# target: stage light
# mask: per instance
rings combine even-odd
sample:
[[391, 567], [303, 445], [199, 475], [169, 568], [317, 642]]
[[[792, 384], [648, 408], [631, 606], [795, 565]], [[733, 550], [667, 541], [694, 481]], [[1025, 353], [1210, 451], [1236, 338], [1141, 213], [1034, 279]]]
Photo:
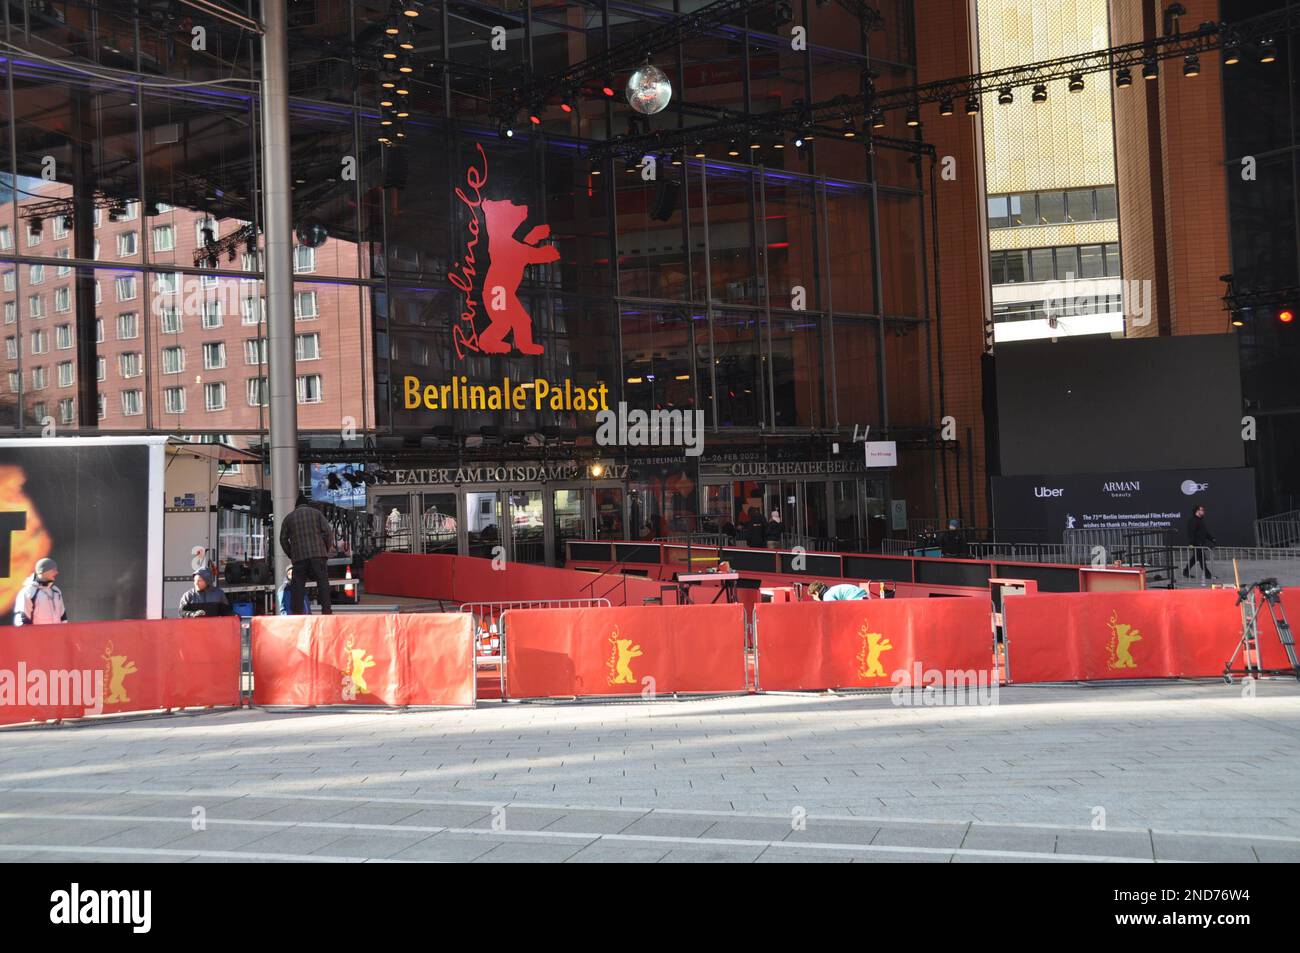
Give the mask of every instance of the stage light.
[[559, 105], [561, 110], [566, 113], [572, 113], [573, 108], [568, 102], [562, 101]]
[[498, 125], [498, 133], [501, 138], [506, 139], [511, 139], [514, 135], [514, 131], [512, 127], [504, 122]]
[[1223, 63], [1226, 65], [1237, 65], [1240, 61], [1240, 51], [1238, 46], [1234, 43], [1225, 45], [1223, 49]]
[[949, 98], [941, 99], [939, 110], [941, 116], [950, 116], [954, 114], [953, 100]]
[[885, 128], [886, 123], [883, 111], [877, 109], [872, 112], [871, 123], [872, 129], [881, 129]]
[[403, 74], [409, 74], [413, 73], [413, 68], [409, 54], [404, 54], [398, 67], [398, 71]]
[[[70, 214], [65, 214], [63, 217], [63, 225], [64, 229], [71, 230], [74, 226], [74, 217]], [[153, 215], [158, 215], [157, 205], [153, 203]]]
[[749, 136], [750, 141], [749, 146], [750, 150], [756, 150], [760, 149], [762, 144], [756, 132], [751, 132]]
[[1080, 92], [1084, 90], [1085, 86], [1083, 75], [1079, 73], [1075, 73], [1070, 75], [1068, 82], [1068, 91], [1072, 93]]
[[1158, 79], [1158, 65], [1156, 61], [1153, 57], [1149, 57], [1144, 60], [1142, 71], [1143, 80], [1152, 81]]
[[391, 40], [386, 40], [381, 55], [384, 60], [392, 61], [398, 59], [398, 54], [395, 42]]
[[1231, 323], [1233, 327], [1242, 327], [1245, 323], [1240, 313], [1241, 312], [1233, 312], [1231, 318]]
[[841, 130], [842, 137], [846, 139], [853, 139], [856, 135], [856, 130], [853, 121], [851, 117], [846, 116], [843, 120]]
[[636, 159], [631, 156], [625, 157], [624, 166], [624, 172], [629, 174], [636, 173], [638, 165]]
[[1183, 74], [1187, 77], [1194, 77], [1200, 74], [1199, 57], [1195, 54], [1189, 54], [1184, 58]]
[[693, 157], [698, 159], [702, 159], [706, 158], [707, 154], [702, 144], [697, 144], [694, 146]]
[[1284, 324], [1289, 324], [1293, 322], [1295, 318], [1295, 315], [1293, 310], [1289, 308], [1284, 308], [1278, 312], [1278, 321]]
[[1115, 84], [1117, 88], [1129, 88], [1132, 84], [1132, 76], [1131, 71], [1128, 67], [1124, 67], [1117, 70]]
[[394, 18], [390, 17], [385, 28], [385, 34], [391, 36], [395, 36], [399, 34], [401, 29], [398, 23]]
[[415, 7], [413, 0], [400, 0], [402, 12], [405, 16], [414, 18], [419, 16], [419, 12]]
[[590, 473], [593, 478], [599, 478], [603, 476], [604, 472], [604, 466], [599, 463], [593, 463], [590, 467]]
[[393, 79], [386, 77], [381, 82], [381, 87], [388, 90], [392, 90], [397, 86]]
[[215, 244], [215, 230], [210, 226], [205, 225], [201, 230], [204, 247]]
[[595, 158], [591, 158], [589, 165], [589, 169], [590, 175], [595, 176], [601, 175], [603, 171], [601, 166], [601, 162]]
[[919, 111], [919, 107], [915, 106], [910, 106], [906, 113], [906, 126], [914, 128], [920, 126], [921, 123]]
[[405, 96], [409, 94], [409, 89], [405, 88], [404, 84], [399, 84], [395, 89], [396, 94], [401, 96]]
[[380, 100], [379, 105], [383, 108], [387, 108], [391, 107], [395, 104], [392, 99], [386, 96]]
[[973, 95], [966, 98], [965, 111], [968, 116], [976, 116], [980, 111], [980, 101], [978, 96]]
[[732, 157], [737, 157], [740, 153], [737, 141], [733, 139], [729, 144], [727, 154]]
[[227, 260], [230, 262], [235, 262], [237, 255], [237, 251], [236, 246], [232, 245], [228, 247]]
[[805, 141], [804, 137], [800, 136], [796, 136], [794, 140], [794, 144], [798, 150], [803, 150], [805, 145]]
[[1048, 92], [1045, 84], [1036, 84], [1033, 89], [1031, 96], [1032, 102], [1036, 104], [1046, 103], [1048, 99]]
[[675, 152], [671, 154], [670, 163], [673, 166], [679, 166], [683, 165], [684, 160], [681, 152]]
[[385, 114], [381, 118], [380, 125], [385, 127], [393, 125], [393, 120], [389, 115]]
[[39, 237], [43, 234], [43, 219], [39, 217], [34, 217], [29, 219], [28, 229], [31, 235]]
[[404, 108], [399, 108], [395, 114], [397, 118], [402, 119], [409, 118], [410, 113]]
[[1013, 93], [1011, 87], [1002, 87], [999, 92], [997, 101], [1001, 105], [1010, 105], [1013, 101]]
[[1263, 64], [1271, 63], [1275, 61], [1277, 57], [1277, 49], [1276, 45], [1272, 39], [1261, 40], [1259, 62]]
[[540, 125], [541, 121], [540, 116], [535, 113], [530, 113], [528, 117], [530, 123], [536, 125]]
[[601, 91], [604, 96], [611, 99], [615, 94], [615, 90], [607, 83], [601, 87]]
[[408, 34], [398, 42], [399, 48], [405, 51], [411, 51], [415, 49], [413, 38]]

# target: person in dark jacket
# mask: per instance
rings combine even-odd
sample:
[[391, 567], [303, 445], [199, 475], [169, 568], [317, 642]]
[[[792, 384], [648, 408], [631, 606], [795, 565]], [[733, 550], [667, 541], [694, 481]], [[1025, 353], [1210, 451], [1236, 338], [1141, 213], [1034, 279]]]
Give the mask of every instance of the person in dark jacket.
[[179, 607], [181, 617], [186, 618], [228, 616], [234, 613], [225, 594], [215, 583], [211, 571], [205, 568], [196, 572], [193, 578], [194, 587], [182, 596]]
[[1203, 505], [1197, 505], [1189, 522], [1188, 527], [1189, 545], [1193, 548], [1189, 561], [1183, 570], [1183, 576], [1190, 577], [1190, 569], [1199, 561], [1204, 578], [1214, 578], [1208, 569], [1205, 557], [1206, 548], [1216, 545], [1215, 539], [1209, 531], [1204, 519], [1206, 510]]
[[315, 579], [317, 596], [323, 615], [333, 614], [328, 573], [328, 558], [334, 547], [335, 535], [332, 527], [319, 510], [311, 506], [306, 495], [300, 495], [295, 509], [283, 519], [279, 539], [282, 549], [291, 559], [294, 570], [291, 587], [291, 604], [294, 614], [309, 614], [306, 585], [309, 579]]
[[748, 511], [748, 520], [744, 526], [744, 532], [747, 545], [751, 548], [766, 548], [766, 524], [759, 510], [752, 506]]
[[772, 510], [764, 529], [764, 537], [768, 549], [780, 549], [782, 535], [784, 527], [781, 515], [779, 510]]

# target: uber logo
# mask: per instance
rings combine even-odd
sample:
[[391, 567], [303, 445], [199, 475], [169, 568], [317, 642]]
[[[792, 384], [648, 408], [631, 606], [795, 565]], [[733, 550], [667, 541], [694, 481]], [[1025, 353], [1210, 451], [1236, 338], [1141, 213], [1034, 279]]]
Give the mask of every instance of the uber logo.
[[1034, 495], [1039, 498], [1056, 497], [1062, 497], [1064, 493], [1064, 488], [1050, 488], [1043, 486], [1034, 488]]

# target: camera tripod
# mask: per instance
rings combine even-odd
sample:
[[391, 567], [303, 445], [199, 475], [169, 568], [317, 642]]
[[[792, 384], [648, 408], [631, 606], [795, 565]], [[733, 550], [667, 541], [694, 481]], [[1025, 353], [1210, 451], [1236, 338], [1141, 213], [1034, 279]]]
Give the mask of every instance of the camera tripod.
[[[1238, 587], [1238, 601], [1242, 615], [1242, 631], [1239, 643], [1225, 666], [1223, 676], [1226, 683], [1231, 684], [1233, 674], [1251, 678], [1264, 676], [1292, 675], [1300, 681], [1300, 662], [1297, 658], [1293, 636], [1281, 602], [1281, 588], [1275, 578], [1268, 578], [1252, 584]], [[1259, 618], [1265, 607], [1292, 669], [1272, 669], [1264, 667], [1259, 642]], [[1243, 668], [1237, 670], [1233, 667], [1240, 654]]]

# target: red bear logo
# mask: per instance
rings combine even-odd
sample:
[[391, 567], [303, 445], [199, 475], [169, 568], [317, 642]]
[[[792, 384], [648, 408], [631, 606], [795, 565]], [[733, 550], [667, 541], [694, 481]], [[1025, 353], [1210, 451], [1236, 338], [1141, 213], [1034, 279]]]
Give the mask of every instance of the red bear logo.
[[490, 323], [478, 336], [478, 348], [486, 353], [502, 354], [511, 351], [511, 345], [505, 342], [505, 335], [513, 333], [514, 348], [525, 355], [540, 355], [545, 347], [534, 342], [532, 335], [532, 319], [516, 295], [526, 266], [557, 261], [560, 255], [557, 247], [539, 244], [549, 238], [550, 230], [546, 224], [533, 227], [520, 242], [513, 235], [528, 217], [529, 207], [506, 200], [484, 200], [482, 204], [488, 235], [489, 266], [484, 282], [483, 299]]

